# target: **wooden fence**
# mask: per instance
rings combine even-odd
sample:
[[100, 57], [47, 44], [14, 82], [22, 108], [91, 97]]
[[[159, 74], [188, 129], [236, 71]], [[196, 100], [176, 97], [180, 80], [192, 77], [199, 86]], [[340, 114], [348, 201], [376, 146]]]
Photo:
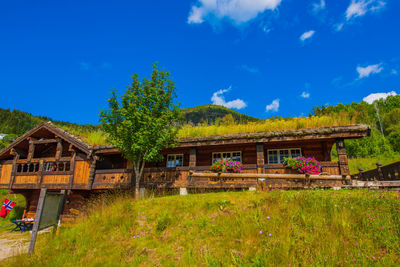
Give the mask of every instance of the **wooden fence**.
[[354, 179], [362, 181], [393, 181], [400, 180], [400, 161], [384, 166], [382, 166], [382, 164], [378, 162], [377, 164], [377, 168], [372, 170], [366, 171], [361, 170], [363, 169], [359, 169], [359, 173], [357, 174], [352, 175], [352, 179]]

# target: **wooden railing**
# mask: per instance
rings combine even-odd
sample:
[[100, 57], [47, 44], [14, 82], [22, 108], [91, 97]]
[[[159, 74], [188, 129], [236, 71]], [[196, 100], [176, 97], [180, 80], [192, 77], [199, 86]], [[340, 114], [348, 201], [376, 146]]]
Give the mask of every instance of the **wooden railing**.
[[[267, 173], [263, 174], [253, 173], [207, 173], [191, 172], [188, 178], [189, 182], [187, 187], [192, 188], [247, 188], [266, 187], [271, 184], [271, 181], [278, 180], [278, 183], [272, 182], [279, 187], [296, 187], [319, 186], [326, 187], [342, 184], [350, 184], [350, 176], [332, 175], [319, 175], [297, 174], [277, 174]], [[321, 182], [318, 184], [315, 182]]]
[[357, 180], [364, 181], [393, 181], [400, 180], [400, 161], [384, 166], [382, 166], [382, 164], [378, 162], [377, 164], [377, 168], [372, 170], [366, 171], [362, 170], [364, 169], [359, 169], [359, 173], [352, 175], [352, 178]]

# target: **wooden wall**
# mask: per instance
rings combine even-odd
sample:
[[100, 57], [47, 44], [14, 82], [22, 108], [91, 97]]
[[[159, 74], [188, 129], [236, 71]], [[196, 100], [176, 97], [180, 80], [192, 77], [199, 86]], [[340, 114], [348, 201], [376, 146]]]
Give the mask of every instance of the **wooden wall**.
[[1, 170], [0, 173], [0, 184], [7, 184], [8, 186], [11, 177], [12, 165], [13, 164], [4, 164], [0, 165]]
[[74, 179], [74, 184], [86, 184], [88, 183], [90, 168], [90, 162], [86, 161], [77, 161], [75, 162]]
[[244, 144], [242, 145], [216, 146], [200, 147], [196, 148], [197, 152], [197, 166], [211, 166], [212, 162], [212, 152], [232, 152], [241, 151], [242, 155], [242, 164], [256, 164], [257, 160], [256, 148], [256, 144]]

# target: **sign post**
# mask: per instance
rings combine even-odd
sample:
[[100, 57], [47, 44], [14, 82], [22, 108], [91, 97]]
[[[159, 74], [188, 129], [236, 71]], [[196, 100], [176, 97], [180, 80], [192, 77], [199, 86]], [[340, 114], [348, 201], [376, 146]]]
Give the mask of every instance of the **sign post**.
[[32, 230], [28, 251], [29, 256], [33, 253], [36, 241], [37, 233], [41, 230], [47, 228], [51, 226], [57, 227], [59, 223], [60, 216], [62, 212], [65, 196], [65, 190], [61, 190], [61, 193], [51, 192], [47, 192], [47, 188], [42, 188], [40, 194], [36, 212], [34, 224]]

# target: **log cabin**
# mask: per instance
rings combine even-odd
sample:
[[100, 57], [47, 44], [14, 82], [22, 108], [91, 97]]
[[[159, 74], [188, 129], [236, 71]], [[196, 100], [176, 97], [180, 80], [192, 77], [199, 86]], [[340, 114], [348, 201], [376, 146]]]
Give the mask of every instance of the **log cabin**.
[[[368, 125], [352, 125], [309, 129], [284, 131], [238, 134], [180, 139], [177, 147], [164, 149], [162, 153], [164, 161], [146, 163], [141, 183], [142, 188], [184, 189], [246, 189], [257, 185], [259, 180], [256, 176], [261, 174], [284, 175], [294, 170], [285, 169], [282, 158], [301, 156], [314, 157], [320, 162], [323, 172], [327, 175], [349, 175], [349, 170], [344, 139], [363, 138], [371, 133]], [[0, 151], [0, 189], [7, 189], [12, 193], [22, 194], [26, 199], [26, 208], [23, 216], [27, 218], [34, 217], [40, 189], [44, 187], [54, 191], [68, 190], [63, 213], [67, 215], [76, 210], [92, 195], [112, 189], [127, 190], [134, 188], [135, 180], [131, 165], [113, 145], [94, 146], [88, 143], [49, 122], [40, 124], [17, 139], [8, 146]], [[199, 175], [195, 177], [194, 173], [208, 173], [213, 160], [224, 158], [239, 161], [243, 164], [242, 173], [247, 175], [236, 179], [221, 179]], [[339, 161], [331, 161], [331, 149], [335, 143]]]

